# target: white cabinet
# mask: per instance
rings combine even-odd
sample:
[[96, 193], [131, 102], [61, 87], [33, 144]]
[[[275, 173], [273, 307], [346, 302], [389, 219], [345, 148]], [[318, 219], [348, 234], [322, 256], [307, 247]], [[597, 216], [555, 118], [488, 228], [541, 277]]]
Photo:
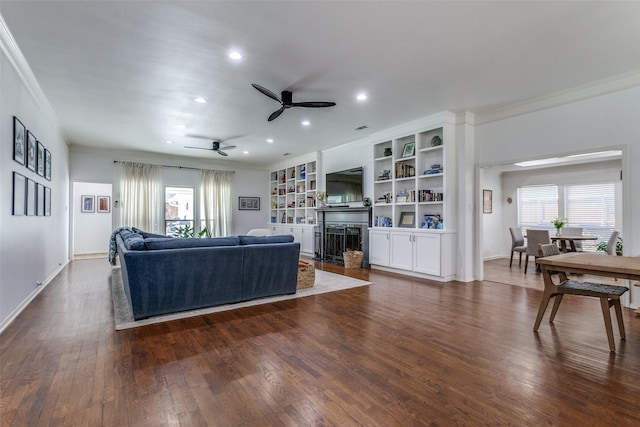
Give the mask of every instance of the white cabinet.
[[390, 232], [387, 230], [370, 229], [369, 234], [369, 263], [385, 267], [389, 266], [390, 260]]
[[404, 230], [396, 228], [371, 228], [369, 232], [370, 240], [370, 263], [373, 268], [382, 267], [390, 271], [409, 272], [415, 276], [445, 281], [455, 279], [455, 233], [437, 230]]
[[273, 235], [277, 235], [290, 234], [294, 236], [294, 241], [300, 243], [301, 247], [301, 253], [312, 256], [314, 252], [314, 230], [312, 225], [299, 225], [277, 224], [270, 224], [269, 227]]

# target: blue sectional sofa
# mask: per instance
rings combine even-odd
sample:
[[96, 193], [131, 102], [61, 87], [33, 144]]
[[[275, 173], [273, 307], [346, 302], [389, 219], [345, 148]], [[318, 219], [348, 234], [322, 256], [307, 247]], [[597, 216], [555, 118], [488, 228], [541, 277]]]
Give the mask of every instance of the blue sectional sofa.
[[260, 237], [250, 236], [239, 236], [219, 238], [183, 239], [150, 234], [133, 229], [124, 228], [114, 231], [113, 238], [120, 263], [125, 293], [136, 320], [158, 315], [250, 300], [270, 296], [296, 293], [300, 245], [289, 235]]

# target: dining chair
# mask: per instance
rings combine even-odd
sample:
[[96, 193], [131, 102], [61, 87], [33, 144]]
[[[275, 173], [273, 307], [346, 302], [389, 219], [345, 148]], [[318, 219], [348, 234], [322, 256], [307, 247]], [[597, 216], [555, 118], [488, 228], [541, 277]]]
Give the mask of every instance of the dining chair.
[[519, 266], [521, 266], [522, 256], [523, 253], [526, 253], [527, 248], [526, 247], [523, 235], [521, 228], [517, 227], [510, 227], [509, 229], [511, 236], [512, 241], [511, 248], [510, 264], [509, 266], [511, 269], [513, 258], [515, 252], [519, 252]]
[[[615, 310], [621, 339], [625, 339], [625, 331], [621, 307], [620, 298], [630, 288], [621, 286], [569, 280], [565, 272], [554, 272], [545, 267], [543, 271], [544, 291], [534, 326], [534, 332], [538, 330], [546, 309], [551, 298], [555, 298], [549, 321], [553, 322], [563, 297], [566, 294], [599, 298], [604, 319], [610, 350], [615, 352], [615, 342], [613, 336], [613, 332], [610, 309], [613, 305]], [[538, 244], [538, 258], [560, 254], [557, 244]], [[558, 275], [558, 284], [553, 281], [554, 275]]]
[[527, 229], [527, 245], [524, 274], [528, 273], [527, 272], [528, 264], [530, 255], [534, 257], [534, 266], [535, 264], [535, 260], [538, 256], [538, 244], [550, 244], [551, 242], [549, 234], [549, 230], [543, 229]]
[[607, 243], [607, 254], [609, 255], [613, 255], [613, 256], [617, 255], [616, 248], [617, 244], [617, 240], [620, 233], [616, 229], [611, 235]]
[[[575, 236], [579, 237], [583, 235], [583, 228], [581, 227], [563, 227], [562, 230], [562, 235], [565, 236]], [[579, 241], [575, 240], [574, 243], [577, 252], [583, 252], [582, 241]]]

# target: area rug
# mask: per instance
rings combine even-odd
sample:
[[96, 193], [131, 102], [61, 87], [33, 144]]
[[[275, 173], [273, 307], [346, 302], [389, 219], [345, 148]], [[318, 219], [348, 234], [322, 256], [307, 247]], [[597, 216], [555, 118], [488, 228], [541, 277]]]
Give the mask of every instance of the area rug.
[[157, 316], [141, 320], [135, 321], [124, 291], [120, 267], [112, 267], [111, 283], [115, 324], [115, 329], [120, 330], [191, 317], [269, 303], [342, 290], [373, 284], [369, 282], [320, 270], [315, 271], [315, 281], [313, 287], [298, 290], [296, 294], [262, 298], [249, 301], [194, 310]]

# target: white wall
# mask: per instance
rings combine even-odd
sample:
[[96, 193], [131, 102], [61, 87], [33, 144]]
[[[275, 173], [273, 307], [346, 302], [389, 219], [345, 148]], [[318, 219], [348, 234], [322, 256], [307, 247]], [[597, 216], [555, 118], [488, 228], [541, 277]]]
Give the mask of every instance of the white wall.
[[[72, 199], [72, 250], [73, 255], [107, 253], [109, 239], [113, 229], [112, 224], [112, 218], [113, 208], [108, 213], [102, 212], [98, 212], [97, 205], [97, 196], [108, 196], [112, 206], [112, 185], [100, 183], [73, 182]], [[94, 212], [82, 212], [81, 209], [82, 204], [81, 199], [83, 195], [95, 196], [94, 208]]]
[[[267, 185], [268, 169], [248, 169], [246, 165], [238, 165], [231, 162], [221, 163], [206, 162], [200, 159], [183, 158], [177, 162], [173, 157], [137, 152], [115, 152], [90, 149], [86, 147], [74, 146], [70, 150], [70, 176], [73, 181], [86, 182], [100, 182], [113, 184], [113, 201], [119, 198], [117, 166], [113, 161], [129, 161], [181, 167], [167, 167], [162, 169], [162, 176], [163, 186], [176, 186], [193, 187], [197, 193], [199, 186], [199, 172], [197, 168], [235, 171], [232, 182], [233, 224], [233, 234], [244, 234], [252, 228], [264, 228], [269, 220], [269, 190]], [[239, 211], [237, 202], [239, 196], [257, 196], [261, 198], [261, 209], [257, 211]], [[114, 208], [112, 229], [117, 225], [118, 208]]]
[[[37, 91], [22, 78], [25, 73], [16, 62], [13, 52], [9, 48], [0, 50], [0, 196], [1, 202], [0, 219], [0, 332], [43, 287], [36, 287], [37, 282], [47, 283], [68, 261], [68, 233], [69, 227], [68, 214], [69, 188], [68, 165], [68, 150], [59, 130], [56, 119]], [[13, 161], [13, 118], [14, 114], [35, 135], [52, 154], [52, 167], [51, 182]], [[51, 216], [12, 216], [13, 170], [50, 188], [52, 197]], [[5, 48], [7, 33], [0, 36], [0, 47]]]
[[483, 260], [501, 257], [510, 255], [511, 239], [507, 227], [515, 226], [504, 219], [504, 205], [507, 204], [506, 197], [503, 192], [500, 171], [494, 168], [485, 168], [481, 170], [482, 190], [492, 190], [492, 213], [483, 213], [482, 206], [480, 206], [480, 210], [482, 217], [482, 222], [483, 250], [482, 254]]
[[[475, 131], [479, 166], [506, 164], [518, 161], [607, 149], [623, 149], [622, 167], [623, 171], [623, 228], [625, 232], [625, 255], [636, 256], [640, 255], [640, 224], [637, 220], [640, 216], [640, 192], [636, 189], [640, 181], [640, 168], [636, 167], [640, 159], [640, 121], [637, 116], [640, 109], [640, 86], [602, 95], [476, 126]], [[631, 294], [631, 303], [634, 307], [640, 303], [640, 288], [634, 287]]]

